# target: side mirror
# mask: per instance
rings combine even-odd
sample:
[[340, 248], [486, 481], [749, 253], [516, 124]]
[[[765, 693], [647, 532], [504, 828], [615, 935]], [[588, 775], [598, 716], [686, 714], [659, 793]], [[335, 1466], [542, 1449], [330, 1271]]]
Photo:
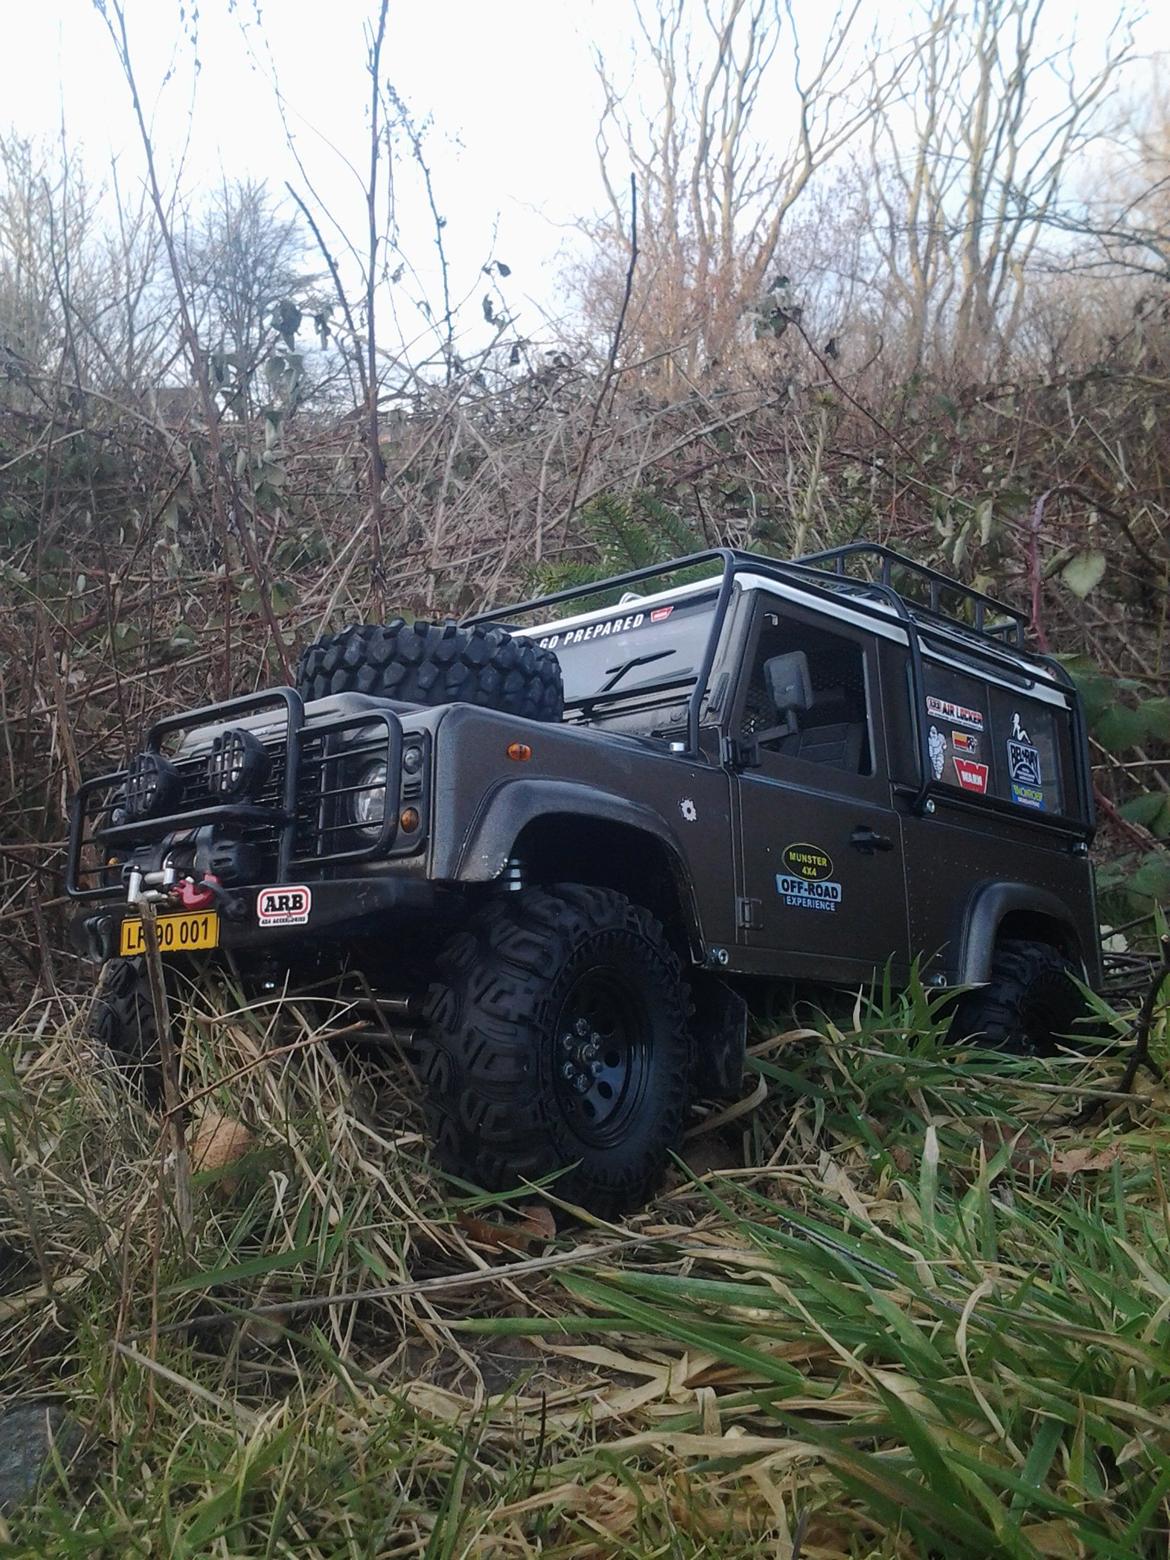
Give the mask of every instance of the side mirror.
[[806, 711], [812, 703], [812, 691], [807, 656], [804, 651], [794, 651], [770, 658], [764, 664], [763, 669], [766, 689], [778, 717], [789, 720], [795, 730], [795, 724], [790, 718], [796, 713]]

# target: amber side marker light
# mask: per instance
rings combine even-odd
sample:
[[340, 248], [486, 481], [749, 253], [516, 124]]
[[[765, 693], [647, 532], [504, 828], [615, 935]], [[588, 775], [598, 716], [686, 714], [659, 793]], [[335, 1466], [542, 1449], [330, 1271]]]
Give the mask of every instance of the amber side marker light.
[[526, 762], [532, 758], [532, 749], [528, 744], [517, 742], [511, 742], [506, 749], [506, 755], [511, 761]]
[[419, 812], [413, 808], [406, 808], [400, 813], [399, 823], [402, 830], [407, 833], [416, 831], [419, 826], [420, 820]]

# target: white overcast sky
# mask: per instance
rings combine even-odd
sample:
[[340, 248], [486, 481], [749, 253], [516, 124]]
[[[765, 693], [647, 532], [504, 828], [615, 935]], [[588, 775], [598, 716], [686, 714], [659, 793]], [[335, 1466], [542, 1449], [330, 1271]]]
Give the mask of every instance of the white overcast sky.
[[[574, 218], [597, 208], [601, 195], [593, 147], [599, 100], [590, 53], [590, 40], [602, 36], [616, 53], [629, 45], [629, 0], [495, 0], [393, 0], [382, 68], [418, 116], [433, 119], [428, 146], [457, 284], [479, 288], [478, 267], [498, 229], [494, 252], [514, 269], [509, 289], [518, 304], [523, 292], [551, 305], [553, 262]], [[319, 190], [360, 243], [365, 219], [360, 186], [341, 158], [363, 170], [368, 157], [364, 27], [376, 14], [376, 0], [262, 0], [258, 28], [254, 0], [201, 0], [199, 26], [199, 72], [183, 179], [188, 195], [225, 174], [265, 176], [279, 192], [285, 179], [300, 183], [264, 71], [275, 65], [302, 156]], [[109, 38], [88, 0], [0, 0], [6, 64], [0, 119], [23, 133], [56, 136], [63, 111], [69, 143], [83, 145], [87, 168], [97, 177], [115, 156], [122, 174], [142, 168], [138, 139]], [[127, 0], [132, 52], [158, 145], [172, 164], [187, 138], [192, 73], [190, 48], [178, 29], [178, 0]], [[424, 251], [429, 238], [422, 213], [407, 196]]]
[[[590, 53], [596, 43], [616, 62], [629, 56], [634, 0], [392, 0], [383, 69], [418, 115], [435, 121], [429, 145], [457, 283], [478, 292], [477, 268], [498, 225], [495, 253], [513, 268], [508, 301], [516, 307], [525, 293], [547, 308], [555, 303], [555, 258], [575, 219], [598, 209], [602, 199], [594, 146], [600, 99]], [[364, 221], [360, 187], [341, 159], [368, 160], [363, 29], [376, 11], [376, 0], [186, 0], [198, 5], [200, 69], [182, 184], [189, 195], [225, 174], [265, 176], [278, 191], [287, 177], [299, 183], [264, 71], [274, 62], [297, 131], [298, 147], [323, 195], [355, 235]], [[142, 161], [127, 97], [104, 26], [88, 0], [0, 0], [5, 65], [0, 120], [27, 134], [55, 136], [64, 113], [68, 141], [83, 146], [87, 168], [98, 177], [116, 156], [122, 175], [137, 176]], [[173, 164], [187, 138], [192, 75], [190, 49], [178, 26], [179, 0], [127, 0], [132, 50], [163, 160]], [[1100, 47], [1117, 9], [1109, 0], [1052, 0], [1051, 16], [1091, 53]], [[867, 0], [864, 31], [909, 29], [915, 7], [904, 0]], [[1140, 42], [1150, 52], [1170, 46], [1165, 0], [1140, 28]], [[796, 0], [802, 27], [813, 32], [832, 12], [823, 0]], [[784, 105], [765, 101], [762, 117], [781, 123]]]

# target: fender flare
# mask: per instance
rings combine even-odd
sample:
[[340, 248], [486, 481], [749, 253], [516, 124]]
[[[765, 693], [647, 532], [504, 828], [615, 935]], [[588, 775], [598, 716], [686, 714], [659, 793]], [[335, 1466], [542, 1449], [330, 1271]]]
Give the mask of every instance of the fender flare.
[[962, 933], [958, 975], [959, 984], [977, 984], [989, 980], [998, 931], [1005, 917], [1014, 912], [1029, 912], [1043, 916], [1056, 923], [1067, 933], [1069, 946], [1083, 963], [1083, 950], [1076, 924], [1065, 903], [1053, 893], [1037, 886], [1008, 881], [984, 883], [971, 897], [966, 908]]
[[701, 925], [693, 885], [679, 841], [659, 814], [645, 805], [573, 780], [512, 780], [489, 791], [469, 829], [455, 863], [454, 879], [464, 883], [490, 881], [499, 876], [514, 853], [515, 842], [526, 826], [540, 819], [559, 816], [615, 823], [653, 838], [664, 850], [686, 919], [686, 932], [694, 948], [703, 948]]

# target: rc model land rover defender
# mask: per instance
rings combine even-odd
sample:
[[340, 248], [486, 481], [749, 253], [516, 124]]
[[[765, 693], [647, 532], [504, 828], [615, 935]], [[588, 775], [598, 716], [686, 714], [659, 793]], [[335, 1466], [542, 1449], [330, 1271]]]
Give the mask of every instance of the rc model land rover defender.
[[722, 549], [446, 624], [352, 626], [303, 652], [297, 684], [159, 719], [127, 768], [84, 782], [73, 804], [68, 875], [81, 946], [105, 966], [94, 1008], [94, 1033], [141, 1079], [151, 1078], [158, 1044], [143, 957], [143, 903], [150, 902], [165, 968], [223, 959], [246, 985], [360, 969], [378, 1009], [414, 1046], [438, 1162], [462, 1178], [493, 1190], [559, 1172], [558, 1194], [607, 1214], [638, 1204], [656, 1188], [694, 1099], [739, 1098], [750, 994], [765, 981], [814, 981], [853, 989], [885, 974], [954, 989], [957, 1034], [1020, 1050], [1045, 1049], [1071, 1035], [1100, 971], [1089, 846], [1093, 815], [1084, 723], [1075, 688], [1059, 664], [1025, 649], [1022, 613], [880, 546], [857, 544], [788, 562]]

